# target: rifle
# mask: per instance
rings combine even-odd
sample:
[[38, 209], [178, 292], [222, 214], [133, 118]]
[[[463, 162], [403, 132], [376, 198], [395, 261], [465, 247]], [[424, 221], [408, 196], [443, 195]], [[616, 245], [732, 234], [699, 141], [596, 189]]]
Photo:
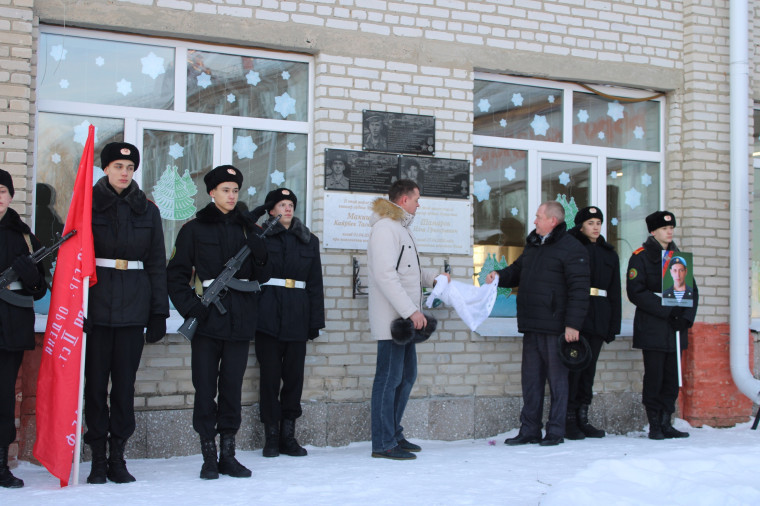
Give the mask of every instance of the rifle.
[[[247, 243], [231, 258], [227, 262], [223, 270], [204, 291], [200, 301], [206, 307], [213, 304], [221, 314], [226, 314], [227, 310], [222, 304], [220, 299], [228, 289], [245, 292], [257, 292], [261, 290], [258, 281], [246, 282], [233, 278], [249, 255], [251, 251]], [[197, 317], [190, 317], [179, 327], [178, 333], [185, 337], [188, 341], [192, 341], [199, 324]], [[257, 236], [263, 238], [266, 234], [280, 219], [282, 215], [278, 215], [265, 222], [264, 230]]]
[[[33, 307], [34, 303], [33, 299], [28, 296], [20, 295], [10, 290], [6, 289], [10, 284], [18, 280], [18, 275], [11, 266], [0, 274], [0, 299], [10, 304], [18, 307], [29, 308]], [[66, 241], [76, 234], [76, 230], [73, 230], [62, 237], [57, 233], [57, 239], [51, 246], [43, 247], [29, 254], [29, 257], [33, 263], [37, 264], [55, 251]]]

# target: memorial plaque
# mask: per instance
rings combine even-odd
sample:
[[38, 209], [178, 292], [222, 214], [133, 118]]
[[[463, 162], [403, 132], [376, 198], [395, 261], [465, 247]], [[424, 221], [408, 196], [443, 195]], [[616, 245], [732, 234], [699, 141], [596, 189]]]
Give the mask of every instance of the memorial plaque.
[[381, 151], [385, 152], [434, 155], [435, 149], [435, 117], [431, 116], [384, 112], [378, 111], [364, 110], [363, 115], [363, 150], [370, 151]]
[[383, 153], [330, 149], [325, 149], [325, 190], [331, 190], [385, 194], [397, 176], [398, 170], [398, 155]]
[[412, 156], [400, 156], [399, 161], [399, 178], [414, 180], [420, 187], [420, 195], [428, 197], [460, 198], [465, 199], [469, 198], [469, 179], [470, 163], [466, 160], [449, 159]]

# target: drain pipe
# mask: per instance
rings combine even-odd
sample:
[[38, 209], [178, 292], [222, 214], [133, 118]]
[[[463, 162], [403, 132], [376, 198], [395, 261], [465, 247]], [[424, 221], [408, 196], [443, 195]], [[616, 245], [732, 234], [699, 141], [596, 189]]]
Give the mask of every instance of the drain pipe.
[[754, 378], [749, 365], [749, 253], [749, 165], [748, 137], [749, 127], [749, 58], [748, 54], [749, 34], [748, 0], [730, 0], [730, 242], [730, 366], [733, 380], [739, 390], [756, 404], [760, 403], [760, 381]]

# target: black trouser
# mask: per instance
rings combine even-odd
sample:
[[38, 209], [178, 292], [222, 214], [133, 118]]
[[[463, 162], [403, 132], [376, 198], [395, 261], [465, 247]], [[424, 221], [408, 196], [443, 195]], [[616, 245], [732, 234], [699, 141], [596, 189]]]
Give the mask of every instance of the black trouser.
[[[84, 401], [84, 417], [88, 429], [84, 437], [85, 443], [92, 444], [99, 440], [103, 440], [110, 434], [113, 438], [126, 440], [134, 433], [135, 427], [134, 405], [135, 379], [144, 345], [143, 328], [134, 326], [111, 328], [96, 325], [91, 333], [87, 335], [86, 350]], [[108, 390], [109, 378], [111, 383], [110, 398]]]
[[15, 388], [18, 374], [23, 358], [24, 351], [14, 351], [0, 350], [0, 447], [7, 447], [16, 440], [15, 416], [16, 396]]
[[600, 338], [584, 335], [590, 345], [592, 356], [592, 361], [586, 368], [580, 371], [570, 371], [568, 379], [569, 384], [568, 411], [576, 410], [580, 405], [590, 405], [593, 397], [593, 386], [597, 363], [604, 340]]
[[671, 352], [643, 350], [644, 371], [642, 397], [642, 402], [647, 409], [662, 411], [671, 414], [675, 412], [676, 401], [679, 394], [677, 356], [675, 351]]
[[[193, 417], [193, 427], [202, 439], [212, 439], [218, 434], [236, 434], [241, 424], [241, 406], [242, 384], [245, 371], [247, 365], [250, 342], [216, 339], [196, 334], [192, 341], [192, 379], [195, 390]], [[218, 404], [215, 399], [218, 392]]]
[[520, 433], [529, 436], [537, 436], [541, 434], [544, 396], [546, 380], [550, 381], [551, 405], [548, 420], [546, 426], [546, 435], [553, 437], [564, 437], [565, 429], [565, 421], [568, 397], [568, 370], [559, 358], [557, 334], [529, 333], [524, 333], [523, 344], [521, 378], [524, 404], [520, 416], [521, 426]]
[[277, 424], [282, 418], [295, 420], [302, 415], [301, 404], [304, 376], [304, 367], [306, 351], [306, 341], [284, 342], [266, 334], [256, 333], [255, 349], [260, 368], [260, 421], [265, 424]]

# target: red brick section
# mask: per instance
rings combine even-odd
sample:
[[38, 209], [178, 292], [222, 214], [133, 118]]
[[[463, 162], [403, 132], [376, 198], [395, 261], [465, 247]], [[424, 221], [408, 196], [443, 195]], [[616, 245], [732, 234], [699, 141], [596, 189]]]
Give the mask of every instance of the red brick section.
[[[730, 329], [728, 324], [718, 324], [696, 323], [690, 331], [688, 348], [683, 355], [682, 367], [683, 375], [683, 385], [679, 397], [680, 416], [696, 427], [707, 425], [713, 427], [729, 427], [749, 420], [752, 415], [752, 402], [738, 390], [732, 379], [730, 367]], [[751, 336], [746, 336], [750, 343], [750, 354], [748, 366], [754, 363]]]

